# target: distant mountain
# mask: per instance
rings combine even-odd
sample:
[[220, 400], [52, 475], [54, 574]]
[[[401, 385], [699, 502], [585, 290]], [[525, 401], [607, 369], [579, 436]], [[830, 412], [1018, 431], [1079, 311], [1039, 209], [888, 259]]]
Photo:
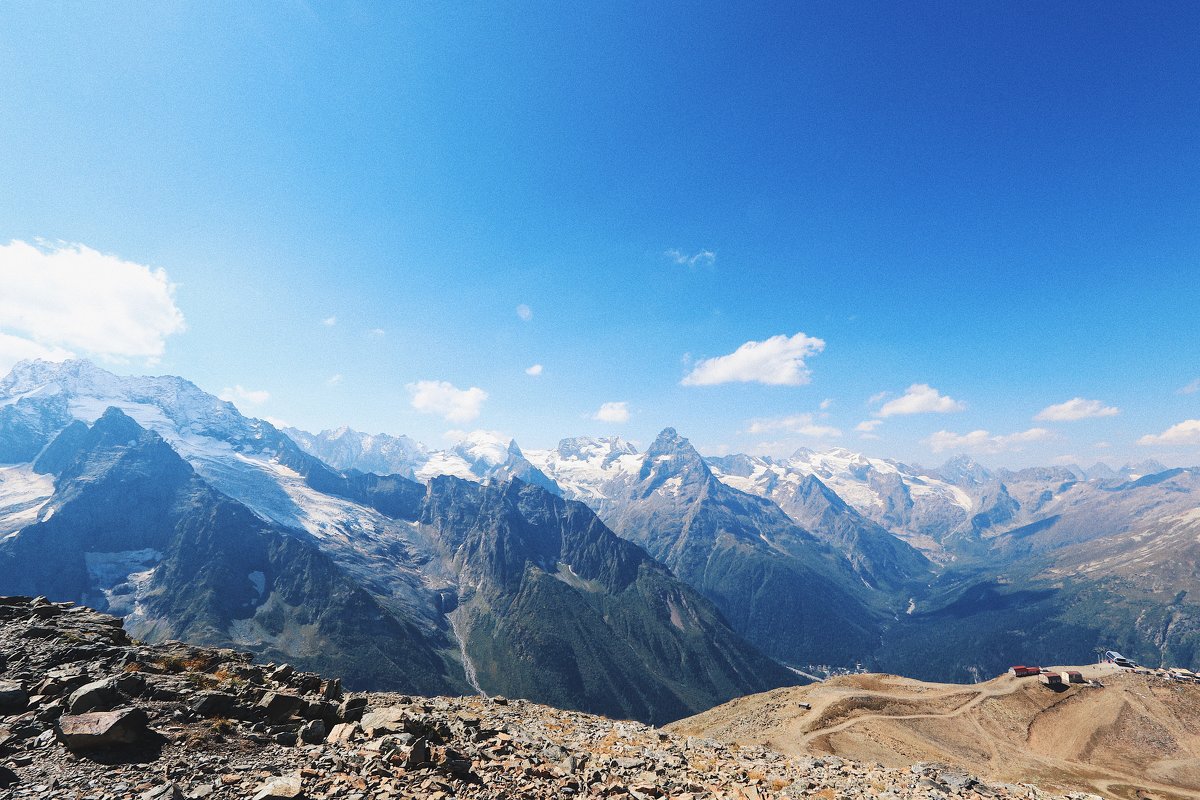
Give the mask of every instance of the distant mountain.
[[392, 436], [385, 434], [367, 434], [343, 427], [314, 434], [292, 427], [286, 427], [281, 430], [307, 452], [337, 470], [352, 469], [384, 475], [395, 474], [413, 478], [416, 469], [428, 462], [429, 452], [424, 445], [406, 436]]
[[[478, 432], [441, 451], [401, 438], [337, 432], [296, 440], [177, 378], [118, 377], [85, 362], [24, 362], [0, 382], [0, 592], [38, 589], [117, 610], [148, 636], [180, 636], [234, 644], [291, 659], [346, 658], [350, 644], [395, 653], [336, 667], [368, 684], [410, 656], [440, 691], [462, 690], [472, 680], [485, 690], [517, 694], [657, 721], [745, 691], [791, 680], [763, 652], [796, 667], [863, 663], [886, 671], [937, 680], [974, 680], [1017, 662], [1081, 661], [1103, 644], [1142, 659], [1200, 667], [1199, 593], [1200, 471], [1156, 465], [987, 469], [962, 456], [931, 470], [841, 450], [799, 451], [785, 460], [743, 455], [706, 459], [669, 428], [643, 454], [623, 439], [564, 438], [555, 449], [525, 451], [506, 437]], [[377, 457], [380, 468], [411, 460], [414, 477], [332, 467], [313, 454], [321, 450], [345, 464]], [[322, 591], [316, 618], [296, 597]]]
[[587, 500], [617, 533], [640, 544], [715, 603], [738, 630], [769, 653], [797, 666], [819, 663], [850, 664], [867, 657], [875, 647], [888, 596], [871, 588], [873, 582], [900, 584], [925, 576], [930, 565], [921, 555], [885, 532], [886, 544], [873, 540], [881, 531], [866, 525], [851, 533], [857, 517], [831, 493], [824, 497], [829, 517], [845, 522], [847, 529], [825, 541], [805, 530], [768, 500], [733, 489], [720, 481], [692, 445], [672, 429], [665, 429], [643, 455], [619, 440], [566, 440], [554, 451], [530, 451], [529, 458], [565, 490]]
[[337, 469], [350, 469], [384, 475], [395, 474], [421, 481], [444, 475], [451, 475], [468, 480], [497, 479], [504, 480], [515, 477], [557, 493], [559, 488], [526, 459], [515, 441], [484, 431], [470, 432], [448, 449], [434, 450], [406, 436], [393, 437], [385, 434], [371, 435], [344, 428], [313, 434], [294, 428], [283, 429], [303, 450]]
[[[243, 418], [233, 407], [176, 378], [119, 378], [85, 363], [22, 363], [0, 386], [7, 441], [18, 443], [26, 460], [0, 468], [0, 593], [30, 593], [90, 603], [123, 615], [138, 635], [232, 645], [311, 667], [336, 667], [356, 686], [451, 693], [480, 689], [659, 723], [750, 691], [796, 682], [796, 678], [731, 630], [712, 604], [635, 546], [616, 537], [586, 508], [510, 476], [481, 485], [446, 476], [422, 485], [403, 478], [332, 469], [263, 421]], [[505, 462], [511, 466], [517, 455], [506, 449]]]
[[[733, 488], [773, 500], [791, 514], [796, 491], [808, 478], [815, 477], [863, 518], [907, 542], [936, 560], [948, 557], [941, 542], [948, 534], [963, 527], [978, 510], [971, 492], [933, 471], [926, 471], [897, 462], [871, 458], [836, 447], [824, 452], [801, 449], [786, 459], [741, 455], [708, 459], [719, 479]], [[983, 478], [987, 473], [975, 471]]]

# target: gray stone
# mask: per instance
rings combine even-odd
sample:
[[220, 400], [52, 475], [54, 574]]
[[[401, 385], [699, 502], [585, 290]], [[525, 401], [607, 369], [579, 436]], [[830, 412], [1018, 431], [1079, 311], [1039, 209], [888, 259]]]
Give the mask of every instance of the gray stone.
[[178, 786], [174, 783], [169, 783], [154, 788], [142, 793], [139, 797], [139, 800], [184, 800], [184, 795]]
[[28, 694], [19, 682], [12, 681], [0, 681], [0, 715], [16, 714], [25, 710], [28, 700]]
[[303, 797], [303, 787], [301, 775], [297, 772], [285, 776], [269, 779], [258, 786], [253, 796], [253, 800], [293, 800]]
[[191, 705], [192, 710], [200, 716], [208, 718], [222, 716], [220, 717], [230, 716], [236, 704], [236, 697], [230, 694], [222, 692], [203, 692], [196, 696]]
[[299, 739], [303, 742], [309, 744], [320, 744], [325, 740], [326, 734], [326, 730], [324, 722], [319, 719], [306, 722], [300, 729], [298, 733]]
[[70, 694], [67, 705], [71, 714], [82, 714], [92, 711], [104, 711], [111, 710], [119, 701], [119, 696], [113, 681], [106, 679], [86, 684]]
[[258, 706], [265, 711], [269, 720], [276, 722], [285, 720], [291, 717], [304, 706], [304, 701], [299, 697], [293, 694], [278, 692], [267, 692], [259, 702]]
[[428, 764], [430, 760], [430, 750], [427, 740], [423, 738], [418, 738], [413, 742], [408, 756], [405, 763], [405, 767], [410, 770]]
[[405, 729], [405, 722], [408, 716], [408, 711], [404, 708], [397, 706], [390, 706], [377, 709], [363, 715], [361, 722], [361, 726], [368, 736], [375, 737], [392, 733], [397, 733]]
[[95, 712], [61, 717], [55, 724], [56, 737], [70, 750], [79, 751], [134, 744], [144, 740], [148, 734], [146, 714], [139, 709], [124, 709], [115, 711]]

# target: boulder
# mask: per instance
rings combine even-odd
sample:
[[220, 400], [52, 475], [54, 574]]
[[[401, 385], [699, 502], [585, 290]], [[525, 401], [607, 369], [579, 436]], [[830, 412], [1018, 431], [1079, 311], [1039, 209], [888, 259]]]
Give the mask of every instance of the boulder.
[[352, 741], [358, 735], [362, 733], [361, 726], [357, 723], [352, 722], [348, 723], [342, 723], [335, 725], [329, 733], [326, 739], [327, 743], [347, 743]]
[[297, 772], [291, 774], [270, 779], [259, 785], [253, 796], [253, 800], [294, 800], [303, 797], [303, 788], [301, 775]]
[[191, 705], [192, 711], [202, 717], [208, 718], [217, 717], [227, 717], [231, 715], [236, 704], [236, 697], [226, 692], [203, 692], [197, 695]]
[[0, 681], [0, 715], [18, 714], [26, 709], [28, 701], [28, 694], [20, 683], [12, 681]]
[[71, 714], [82, 714], [92, 711], [106, 711], [112, 709], [119, 701], [119, 696], [114, 681], [105, 679], [83, 685], [70, 694], [67, 705]]
[[389, 706], [373, 710], [363, 715], [361, 719], [361, 726], [370, 738], [404, 731], [410, 714], [404, 707], [396, 706]]
[[300, 729], [298, 733], [300, 741], [309, 744], [320, 744], [325, 740], [326, 734], [326, 728], [324, 722], [319, 719], [306, 722]]
[[54, 724], [57, 737], [69, 750], [80, 751], [136, 744], [145, 740], [148, 734], [146, 714], [142, 710], [134, 708], [63, 716]]
[[277, 722], [289, 719], [304, 706], [304, 701], [299, 697], [293, 694], [278, 692], [267, 692], [259, 702], [258, 706], [265, 711], [269, 721]]

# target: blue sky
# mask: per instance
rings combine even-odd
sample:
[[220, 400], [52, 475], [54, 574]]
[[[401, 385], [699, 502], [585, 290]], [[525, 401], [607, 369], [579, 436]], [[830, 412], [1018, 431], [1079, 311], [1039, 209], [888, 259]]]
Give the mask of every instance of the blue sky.
[[[962, 449], [989, 463], [1118, 462], [1155, 456], [1169, 463], [1200, 463], [1200, 421], [1200, 369], [1200, 8], [1193, 4], [1079, 4], [845, 3], [598, 4], [592, 10], [560, 4], [211, 3], [15, 4], [0, 5], [0, 242], [43, 243], [44, 262], [11, 246], [0, 253], [5, 282], [33, 281], [41, 299], [0, 313], [0, 353], [86, 354], [120, 371], [182, 374], [215, 393], [232, 388], [242, 410], [314, 429], [345, 424], [443, 443], [446, 430], [498, 429], [533, 447], [578, 433], [616, 433], [643, 443], [671, 424], [709, 452], [839, 446], [931, 465]], [[31, 317], [83, 319], [51, 285], [28, 277], [49, 265], [130, 276], [136, 300], [110, 300], [149, 341], [115, 343], [100, 324], [70, 339]], [[138, 293], [140, 267], [162, 271], [174, 294]], [[704, 360], [741, 354], [705, 367], [709, 381], [683, 383]], [[184, 324], [153, 303], [171, 302]]]

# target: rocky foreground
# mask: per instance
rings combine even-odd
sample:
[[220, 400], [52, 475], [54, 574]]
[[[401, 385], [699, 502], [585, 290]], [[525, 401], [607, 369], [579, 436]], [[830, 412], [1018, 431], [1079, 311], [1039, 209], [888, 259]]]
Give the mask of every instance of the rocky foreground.
[[207, 798], [346, 798], [638, 798], [951, 798], [1036, 798], [1047, 796], [1032, 786], [987, 785], [962, 772], [927, 764], [900, 771], [833, 758], [788, 758], [760, 747], [734, 749], [711, 740], [675, 736], [651, 727], [495, 697], [429, 698], [344, 692], [339, 682], [279, 665], [255, 665], [247, 654], [175, 644], [147, 645], [131, 641], [116, 618], [67, 603], [19, 597], [0, 601], [0, 797], [172, 800]]

